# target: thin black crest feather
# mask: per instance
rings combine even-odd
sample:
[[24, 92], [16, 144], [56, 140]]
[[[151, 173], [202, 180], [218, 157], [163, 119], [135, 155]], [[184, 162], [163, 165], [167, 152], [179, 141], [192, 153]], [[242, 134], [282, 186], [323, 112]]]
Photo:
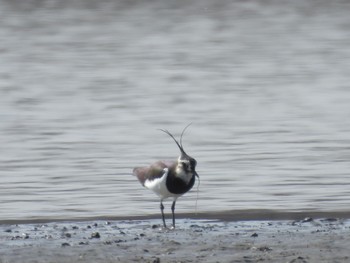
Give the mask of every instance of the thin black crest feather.
[[169, 135], [175, 142], [179, 148], [181, 152], [185, 153], [182, 146], [181, 146], [172, 134], [167, 130], [163, 129], [158, 129], [161, 131]]
[[184, 134], [187, 129], [192, 123], [192, 122], [188, 124], [183, 130], [180, 136], [180, 144], [183, 149], [182, 143], [182, 139]]
[[183, 130], [180, 136], [180, 144], [175, 138], [168, 130], [164, 129], [158, 129], [161, 131], [169, 135], [175, 142], [179, 148], [181, 152], [186, 154], [183, 148], [182, 143], [182, 138], [184, 134], [184, 133], [188, 127], [192, 124], [192, 122], [188, 124]]

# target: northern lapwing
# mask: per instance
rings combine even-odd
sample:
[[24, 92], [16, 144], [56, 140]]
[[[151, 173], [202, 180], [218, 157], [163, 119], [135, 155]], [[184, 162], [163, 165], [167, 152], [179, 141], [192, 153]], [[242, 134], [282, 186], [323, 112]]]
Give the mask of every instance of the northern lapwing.
[[133, 173], [138, 179], [143, 186], [151, 190], [159, 196], [160, 200], [160, 207], [164, 228], [166, 228], [163, 200], [167, 198], [172, 198], [173, 202], [171, 207], [173, 228], [175, 228], [175, 205], [178, 198], [190, 190], [193, 186], [195, 182], [195, 177], [199, 177], [195, 170], [197, 162], [184, 151], [182, 144], [182, 137], [189, 124], [182, 132], [180, 138], [180, 144], [168, 130], [159, 129], [163, 132], [169, 135], [175, 142], [179, 148], [181, 153], [177, 160], [173, 162], [169, 161], [158, 161], [147, 167], [138, 167], [134, 168]]

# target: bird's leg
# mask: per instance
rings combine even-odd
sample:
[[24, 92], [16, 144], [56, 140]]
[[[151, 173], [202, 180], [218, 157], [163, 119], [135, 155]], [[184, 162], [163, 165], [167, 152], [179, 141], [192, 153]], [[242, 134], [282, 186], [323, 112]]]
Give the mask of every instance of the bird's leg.
[[162, 201], [160, 202], [160, 206], [162, 217], [164, 228], [166, 228], [166, 226], [164, 214], [164, 207]]
[[175, 208], [176, 200], [174, 200], [171, 207], [172, 213], [173, 228], [175, 229]]

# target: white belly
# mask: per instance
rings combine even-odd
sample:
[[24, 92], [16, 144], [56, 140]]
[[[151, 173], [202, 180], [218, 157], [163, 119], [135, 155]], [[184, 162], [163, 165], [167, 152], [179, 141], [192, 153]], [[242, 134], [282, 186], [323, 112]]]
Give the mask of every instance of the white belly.
[[180, 196], [182, 196], [180, 194], [176, 194], [170, 193], [167, 189], [166, 185], [166, 181], [168, 174], [168, 168], [164, 168], [164, 172], [162, 177], [151, 180], [149, 180], [147, 179], [144, 184], [145, 187], [151, 190], [158, 195], [161, 199], [161, 200], [171, 197], [169, 198], [173, 198], [175, 200]]

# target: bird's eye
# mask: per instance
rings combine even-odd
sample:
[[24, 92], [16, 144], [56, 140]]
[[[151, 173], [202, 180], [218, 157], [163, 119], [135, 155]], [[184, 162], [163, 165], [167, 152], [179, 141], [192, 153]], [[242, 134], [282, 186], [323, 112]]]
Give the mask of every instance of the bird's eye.
[[197, 164], [196, 160], [192, 159], [194, 160], [191, 160], [191, 167], [195, 168]]

